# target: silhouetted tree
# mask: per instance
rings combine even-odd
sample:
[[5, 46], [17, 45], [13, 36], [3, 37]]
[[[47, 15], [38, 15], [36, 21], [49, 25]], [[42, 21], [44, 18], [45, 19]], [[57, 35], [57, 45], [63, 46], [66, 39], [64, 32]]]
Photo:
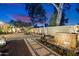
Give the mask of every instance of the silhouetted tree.
[[38, 3], [28, 3], [27, 5], [26, 3], [26, 8], [24, 8], [28, 11], [28, 15], [32, 18], [31, 19], [34, 26], [35, 21], [36, 23], [35, 19], [37, 19], [39, 22], [44, 23], [46, 20], [46, 13], [44, 9], [43, 8], [42, 4]]
[[65, 25], [66, 22], [67, 24], [69, 19], [64, 17], [66, 16], [65, 15], [63, 11], [62, 16], [60, 23], [60, 26]]
[[19, 21], [17, 21], [11, 20], [10, 23], [11, 24], [17, 27], [27, 27], [32, 25], [30, 24], [25, 22]]
[[51, 18], [49, 24], [49, 26], [56, 26], [56, 24], [57, 12], [55, 8], [54, 9], [54, 13], [52, 13]]
[[77, 7], [75, 9], [78, 13], [79, 11], [79, 3], [76, 4]]
[[[79, 13], [79, 3], [77, 3], [76, 6], [75, 10]], [[79, 23], [76, 24], [79, 25]]]

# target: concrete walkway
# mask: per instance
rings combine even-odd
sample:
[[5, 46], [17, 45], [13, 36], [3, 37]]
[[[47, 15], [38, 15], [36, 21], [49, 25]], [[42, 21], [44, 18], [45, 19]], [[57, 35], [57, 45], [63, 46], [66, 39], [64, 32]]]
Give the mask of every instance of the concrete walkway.
[[[33, 35], [25, 35], [23, 33], [20, 33], [20, 34], [10, 34], [10, 35], [6, 35], [7, 41], [11, 41], [11, 40], [21, 40], [21, 39], [24, 39], [26, 47], [27, 46], [28, 50], [26, 49], [28, 52], [30, 51], [32, 55], [32, 56], [59, 56], [59, 54], [58, 54], [47, 47], [46, 46], [40, 43], [36, 39], [39, 39], [41, 37], [41, 35], [35, 35], [33, 34]], [[19, 43], [20, 44], [20, 43]], [[16, 45], [15, 46], [16, 46]], [[20, 45], [19, 45], [20, 46]], [[29, 50], [29, 51], [28, 50]], [[22, 52], [21, 52], [22, 53]], [[27, 52], [26, 53], [27, 53]], [[30, 54], [29, 55], [30, 55]]]
[[27, 46], [34, 57], [35, 56], [60, 56], [60, 55], [48, 48], [42, 44], [40, 43], [36, 40], [32, 38], [27, 38], [25, 39], [24, 39], [27, 45]]

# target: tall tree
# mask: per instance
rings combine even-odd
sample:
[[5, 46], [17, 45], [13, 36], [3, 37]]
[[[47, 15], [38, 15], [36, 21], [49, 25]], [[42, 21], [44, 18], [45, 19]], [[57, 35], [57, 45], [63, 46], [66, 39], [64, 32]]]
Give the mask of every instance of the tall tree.
[[78, 12], [79, 12], [79, 3], [77, 3], [76, 6], [75, 10]]
[[[54, 16], [56, 20], [53, 20], [57, 22], [54, 24], [59, 26], [60, 25], [64, 25], [65, 22], [68, 22], [68, 18], [66, 19], [64, 19], [65, 15], [65, 12], [64, 14], [65, 10], [70, 9], [70, 4], [66, 3], [67, 4], [63, 3], [52, 3], [55, 8], [53, 9], [57, 11], [54, 12], [55, 15], [52, 16]], [[52, 18], [51, 17], [51, 19], [52, 19]], [[63, 11], [63, 10], [64, 10], [64, 11]]]
[[51, 18], [49, 24], [49, 26], [56, 26], [56, 22], [57, 14], [56, 8], [54, 8], [54, 13], [52, 13]]
[[42, 24], [43, 23], [46, 21], [46, 13], [42, 5], [43, 4], [37, 3], [28, 3], [27, 5], [26, 3], [26, 8], [24, 9], [28, 10], [28, 14], [31, 18], [33, 25], [34, 25], [35, 21], [36, 23], [35, 19], [39, 20], [40, 23], [40, 20]]
[[60, 22], [62, 17], [62, 13], [63, 3], [53, 3], [53, 5], [56, 9], [57, 10], [57, 14], [56, 25], [60, 25]]
[[[77, 3], [76, 6], [75, 10], [79, 13], [79, 3]], [[79, 25], [79, 22], [76, 24]]]

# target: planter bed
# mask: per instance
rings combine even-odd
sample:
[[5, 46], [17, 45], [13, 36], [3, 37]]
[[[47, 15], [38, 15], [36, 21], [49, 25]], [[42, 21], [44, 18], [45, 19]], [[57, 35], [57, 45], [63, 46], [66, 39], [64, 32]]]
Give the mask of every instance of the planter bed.
[[40, 40], [42, 39], [37, 40], [39, 39], [36, 40], [38, 41], [52, 50], [63, 56], [77, 56], [79, 54], [74, 53], [74, 51], [69, 50], [59, 46], [52, 44], [48, 43], [45, 38], [45, 41], [44, 39]]

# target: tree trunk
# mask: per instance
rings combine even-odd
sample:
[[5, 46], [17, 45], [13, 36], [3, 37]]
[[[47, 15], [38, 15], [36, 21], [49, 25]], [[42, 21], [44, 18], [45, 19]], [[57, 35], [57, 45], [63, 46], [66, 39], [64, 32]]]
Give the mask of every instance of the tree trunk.
[[58, 27], [60, 24], [60, 22], [62, 17], [62, 13], [63, 3], [60, 3], [58, 7], [54, 2], [53, 4], [57, 11], [57, 15], [56, 24]]

